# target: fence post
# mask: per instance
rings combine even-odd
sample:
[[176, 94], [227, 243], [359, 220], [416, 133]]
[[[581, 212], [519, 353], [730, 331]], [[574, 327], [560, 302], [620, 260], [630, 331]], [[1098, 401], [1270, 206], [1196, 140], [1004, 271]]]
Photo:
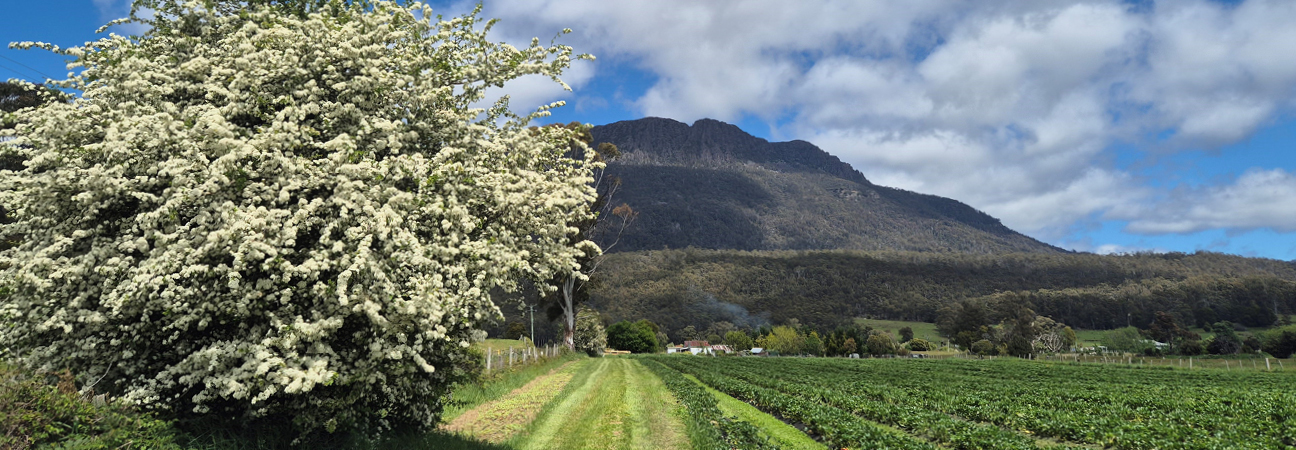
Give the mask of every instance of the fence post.
[[1270, 363], [1269, 358], [1266, 357], [1265, 359], [1266, 363], [1266, 371], [1272, 371]]
[[486, 369], [486, 373], [489, 373], [491, 368], [491, 353], [492, 353], [491, 349], [487, 348], [487, 354]]
[[513, 347], [509, 346], [509, 368], [511, 368], [513, 364], [514, 354]]

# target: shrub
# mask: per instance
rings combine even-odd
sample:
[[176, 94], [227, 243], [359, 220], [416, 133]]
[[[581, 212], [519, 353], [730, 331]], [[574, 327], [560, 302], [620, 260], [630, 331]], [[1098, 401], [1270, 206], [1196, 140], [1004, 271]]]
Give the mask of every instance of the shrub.
[[931, 343], [931, 342], [924, 339], [919, 338], [911, 340], [906, 344], [909, 349], [913, 351], [928, 351], [935, 350], [935, 344]]
[[0, 175], [0, 203], [13, 209], [14, 222], [0, 225], [0, 235], [25, 235], [19, 245], [0, 254], [0, 345], [29, 367], [104, 375], [103, 388], [145, 408], [179, 416], [202, 414], [239, 420], [289, 420], [302, 430], [354, 427], [364, 430], [433, 426], [450, 385], [470, 371], [469, 343], [482, 337], [479, 322], [501, 316], [489, 293], [493, 288], [515, 289], [519, 279], [545, 280], [573, 267], [577, 257], [599, 251], [591, 242], [572, 242], [567, 225], [587, 218], [591, 199], [589, 149], [574, 141], [576, 130], [561, 127], [527, 128], [529, 117], [513, 116], [502, 102], [484, 113], [470, 108], [488, 88], [529, 73], [557, 77], [573, 57], [567, 46], [516, 48], [488, 42], [474, 15], [437, 23], [428, 9], [389, 2], [270, 2], [137, 0], [136, 7], [154, 10], [143, 37], [111, 36], [78, 48], [57, 50], [85, 69], [59, 86], [83, 92], [74, 102], [19, 111], [0, 153], [27, 160], [23, 170]]
[[646, 321], [634, 322], [620, 321], [607, 328], [607, 338], [608, 346], [615, 349], [629, 351], [633, 353], [653, 353], [658, 347], [656, 336], [652, 329], [645, 324]]
[[993, 343], [986, 339], [982, 339], [973, 343], [971, 346], [971, 351], [976, 354], [982, 356], [993, 355], [999, 353]]
[[1242, 345], [1234, 335], [1228, 334], [1220, 334], [1212, 338], [1206, 346], [1207, 352], [1214, 355], [1231, 355], [1236, 354], [1241, 351]]
[[132, 409], [119, 402], [109, 402], [102, 395], [90, 400], [79, 394], [71, 374], [65, 371], [49, 376], [56, 384], [45, 383], [44, 377], [34, 376], [0, 364], [0, 432], [0, 449], [12, 449], [16, 450], [60, 444], [76, 448], [129, 448], [178, 449], [173, 428], [166, 422]]
[[1177, 349], [1180, 354], [1186, 356], [1194, 356], [1201, 355], [1206, 353], [1206, 347], [1202, 344], [1200, 340], [1186, 340], [1181, 342]]
[[1261, 345], [1262, 350], [1277, 358], [1287, 358], [1296, 352], [1296, 325], [1289, 325], [1284, 327], [1271, 330], [1263, 334]]
[[870, 355], [879, 356], [889, 354], [895, 354], [897, 350], [898, 345], [890, 334], [880, 331], [875, 330], [868, 338], [865, 344], [865, 348]]

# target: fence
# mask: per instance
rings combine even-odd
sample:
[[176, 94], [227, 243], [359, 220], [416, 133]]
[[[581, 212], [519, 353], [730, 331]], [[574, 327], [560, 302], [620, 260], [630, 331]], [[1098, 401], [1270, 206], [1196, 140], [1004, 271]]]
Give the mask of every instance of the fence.
[[488, 373], [492, 371], [505, 370], [530, 364], [534, 364], [550, 358], [562, 355], [567, 350], [565, 346], [551, 345], [540, 347], [512, 347], [496, 349], [487, 348], [485, 352], [485, 361], [484, 372]]
[[[1286, 360], [1259, 356], [1248, 358], [1146, 357], [1128, 355], [1078, 354], [1062, 354], [1058, 355], [1038, 355], [1035, 360], [1070, 363], [1105, 364], [1117, 364], [1130, 367], [1176, 367], [1186, 369], [1200, 369], [1207, 368], [1234, 371], [1244, 370], [1253, 371], [1286, 371], [1285, 364], [1294, 362], [1291, 358]], [[932, 359], [956, 358], [961, 359], [990, 359], [1009, 358], [1002, 356], [986, 356], [982, 357], [965, 353], [938, 356]]]

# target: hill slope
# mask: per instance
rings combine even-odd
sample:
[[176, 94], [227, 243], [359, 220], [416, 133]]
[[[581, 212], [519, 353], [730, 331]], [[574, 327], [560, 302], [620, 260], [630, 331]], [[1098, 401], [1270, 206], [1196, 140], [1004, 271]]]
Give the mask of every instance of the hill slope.
[[1223, 319], [1248, 326], [1270, 326], [1279, 315], [1296, 313], [1296, 269], [1286, 262], [1213, 253], [1179, 254], [1102, 255], [1071, 253], [962, 254], [921, 252], [805, 251], [746, 251], [685, 249], [612, 254], [602, 267], [601, 277], [591, 293], [591, 304], [610, 321], [647, 318], [659, 324], [671, 335], [687, 325], [703, 331], [721, 320], [745, 329], [764, 324], [782, 324], [794, 319], [822, 330], [850, 323], [855, 316], [935, 322], [942, 308], [956, 301], [981, 298], [1014, 291], [1028, 298], [1035, 312], [1081, 329], [1111, 329], [1131, 323], [1146, 327], [1157, 311], [1168, 311], [1184, 324], [1207, 325]]
[[606, 172], [624, 181], [615, 201], [627, 203], [640, 212], [640, 219], [623, 237], [615, 251], [692, 247], [714, 249], [767, 250], [851, 249], [868, 250], [943, 251], [978, 253], [1035, 252], [1051, 253], [1064, 251], [1010, 230], [994, 218], [955, 200], [874, 185], [849, 165], [805, 141], [772, 143], [745, 133], [736, 126], [705, 118], [691, 126], [668, 119], [648, 118], [595, 127], [592, 131], [594, 142], [614, 142], [624, 154]]

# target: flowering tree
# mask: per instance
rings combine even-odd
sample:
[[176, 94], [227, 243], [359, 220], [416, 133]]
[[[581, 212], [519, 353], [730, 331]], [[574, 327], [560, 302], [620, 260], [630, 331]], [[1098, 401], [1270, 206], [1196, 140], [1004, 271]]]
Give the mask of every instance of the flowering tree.
[[268, 2], [140, 0], [134, 6], [156, 11], [152, 18], [131, 17], [151, 27], [142, 37], [111, 36], [71, 50], [27, 42], [68, 56], [84, 71], [59, 85], [83, 93], [71, 103], [20, 110], [0, 152], [26, 160], [21, 170], [0, 172], [0, 203], [13, 209], [14, 222], [0, 226], [0, 235], [24, 235], [23, 241], [0, 257], [0, 351], [38, 369], [71, 368], [95, 387], [148, 408], [180, 415], [210, 413], [249, 419], [290, 416], [301, 429], [347, 427], [369, 430], [434, 425], [450, 383], [463, 376], [470, 342], [483, 336], [477, 324], [502, 315], [487, 293], [493, 288], [515, 289], [517, 280], [580, 275], [576, 257], [599, 251], [591, 242], [570, 243], [571, 226], [590, 215], [593, 157], [570, 158], [572, 131], [562, 127], [528, 128], [526, 123], [555, 104], [522, 118], [509, 113], [505, 99], [486, 111], [471, 109], [487, 88], [529, 73], [557, 78], [574, 57], [569, 46], [532, 44], [523, 49], [489, 42], [475, 14], [440, 22], [420, 3], [316, 1]]

